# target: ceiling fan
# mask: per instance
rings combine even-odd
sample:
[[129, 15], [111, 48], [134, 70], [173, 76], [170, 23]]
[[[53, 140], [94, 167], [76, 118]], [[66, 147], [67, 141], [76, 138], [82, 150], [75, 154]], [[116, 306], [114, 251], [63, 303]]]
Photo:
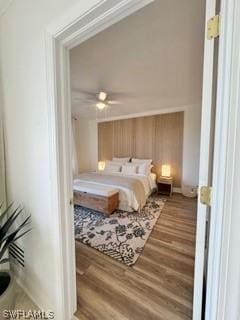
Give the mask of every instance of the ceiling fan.
[[107, 97], [108, 99], [108, 94], [106, 92], [102, 91], [100, 91], [97, 95], [97, 99], [98, 101], [96, 102], [96, 106], [99, 110], [103, 110], [105, 108], [109, 105], [119, 104], [119, 102], [114, 100], [108, 100]]
[[[120, 102], [115, 100], [112, 100], [108, 99], [109, 95], [105, 92], [104, 91], [100, 91], [98, 94], [86, 92], [81, 92], [81, 96], [75, 97], [74, 100], [80, 100], [85, 103], [93, 103], [97, 109], [102, 110], [106, 108], [107, 106], [112, 105], [120, 104]], [[86, 97], [87, 94], [87, 99]]]

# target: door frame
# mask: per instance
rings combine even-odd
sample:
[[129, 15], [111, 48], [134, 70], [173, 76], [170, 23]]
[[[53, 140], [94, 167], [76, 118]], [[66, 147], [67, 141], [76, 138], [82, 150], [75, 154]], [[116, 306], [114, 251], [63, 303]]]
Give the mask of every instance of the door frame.
[[[228, 295], [232, 297], [231, 293], [233, 285], [228, 277], [229, 268], [233, 267], [228, 260], [232, 249], [230, 245], [231, 236], [235, 236], [240, 241], [239, 233], [234, 235], [230, 231], [233, 223], [235, 214], [234, 209], [236, 203], [233, 196], [234, 192], [234, 187], [237, 153], [237, 140], [236, 140], [238, 125], [237, 121], [240, 110], [240, 40], [240, 4], [238, 0], [221, 0], [220, 30], [218, 64], [217, 98], [216, 105], [215, 135], [214, 148], [212, 202], [209, 244], [208, 263], [208, 271], [205, 318], [209, 320], [238, 319], [239, 315], [234, 317], [233, 304], [229, 313], [229, 306], [227, 300]], [[239, 275], [235, 275], [236, 282], [240, 273], [239, 269]], [[238, 300], [238, 309], [240, 310], [240, 303]], [[239, 300], [239, 296], [234, 298]]]
[[[72, 183], [71, 152], [70, 139], [71, 113], [69, 75], [69, 50], [118, 21], [150, 3], [155, 0], [103, 0], [95, 2], [89, 1], [84, 12], [82, 3], [74, 6], [71, 10], [48, 26], [45, 33], [46, 39], [46, 66], [48, 97], [49, 131], [51, 172], [51, 199], [54, 224], [59, 256], [58, 270], [59, 288], [59, 311], [62, 316], [61, 320], [72, 319], [77, 307], [76, 296], [75, 242], [74, 238], [72, 196], [73, 198]], [[225, 191], [227, 174], [226, 169], [231, 162], [227, 157], [227, 151], [230, 144], [228, 139], [230, 114], [229, 105], [229, 97], [233, 95], [231, 91], [232, 80], [231, 73], [235, 71], [231, 67], [234, 60], [240, 63], [232, 53], [233, 47], [233, 32], [237, 33], [235, 19], [240, 19], [239, 12], [234, 10], [238, 0], [222, 0], [221, 9], [221, 32], [219, 54], [217, 109], [215, 140], [213, 183], [211, 235], [209, 241], [209, 279], [207, 285], [206, 319], [210, 320], [221, 319], [216, 317], [219, 306], [224, 300], [220, 291], [221, 286], [219, 279], [220, 265], [222, 265], [221, 248], [223, 236], [228, 229], [223, 218], [226, 211]], [[193, 320], [200, 320], [199, 315]]]

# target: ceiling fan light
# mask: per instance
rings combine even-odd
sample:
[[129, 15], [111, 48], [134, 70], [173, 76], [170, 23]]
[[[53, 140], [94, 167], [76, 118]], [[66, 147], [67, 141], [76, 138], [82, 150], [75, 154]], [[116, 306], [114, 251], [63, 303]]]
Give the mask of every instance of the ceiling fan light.
[[107, 94], [104, 92], [99, 92], [99, 95], [98, 96], [99, 100], [103, 101], [107, 98]]
[[97, 101], [96, 106], [99, 110], [103, 110], [106, 106], [107, 105], [103, 102], [98, 102]]

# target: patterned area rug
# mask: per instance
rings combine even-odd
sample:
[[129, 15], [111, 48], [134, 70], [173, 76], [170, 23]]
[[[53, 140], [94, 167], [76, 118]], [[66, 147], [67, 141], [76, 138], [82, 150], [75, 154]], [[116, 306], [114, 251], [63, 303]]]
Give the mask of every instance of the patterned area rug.
[[129, 266], [131, 266], [135, 263], [143, 249], [150, 234], [159, 217], [165, 202], [159, 198], [150, 197], [145, 206], [140, 213], [136, 212], [130, 213], [118, 210], [109, 217], [104, 216], [103, 214], [80, 206], [75, 206], [74, 211], [75, 235], [75, 239], [100, 251], [108, 255]]

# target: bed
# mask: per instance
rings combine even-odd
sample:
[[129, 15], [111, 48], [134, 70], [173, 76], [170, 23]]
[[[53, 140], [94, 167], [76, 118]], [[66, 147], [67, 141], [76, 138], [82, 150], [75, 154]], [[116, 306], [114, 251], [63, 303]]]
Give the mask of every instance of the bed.
[[78, 190], [78, 187], [81, 183], [81, 187], [85, 183], [88, 187], [88, 192], [91, 185], [94, 190], [96, 186], [110, 186], [119, 190], [119, 204], [118, 208], [122, 210], [130, 212], [140, 210], [146, 203], [146, 201], [149, 196], [156, 188], [156, 175], [153, 173], [149, 173], [148, 175], [136, 173], [134, 174], [126, 174], [122, 172], [113, 172], [97, 171], [99, 172], [84, 173], [80, 174], [74, 181], [74, 190]]

